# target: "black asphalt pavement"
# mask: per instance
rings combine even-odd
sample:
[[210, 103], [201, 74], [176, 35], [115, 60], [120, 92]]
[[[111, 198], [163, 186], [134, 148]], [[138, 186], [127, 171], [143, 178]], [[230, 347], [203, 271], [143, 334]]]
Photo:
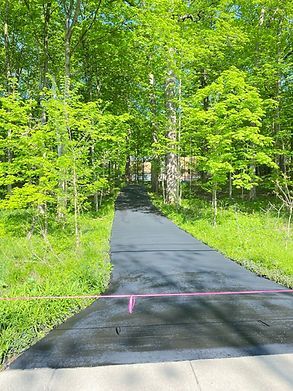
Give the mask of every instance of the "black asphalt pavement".
[[[283, 353], [293, 353], [293, 295], [289, 293], [265, 294], [238, 296], [175, 297], [137, 298], [133, 314], [128, 314], [127, 299], [99, 299], [86, 309], [69, 319], [21, 355], [10, 367], [23, 369], [45, 367], [56, 368], [167, 361]], [[129, 186], [122, 191], [117, 201], [111, 241], [111, 257], [114, 268], [109, 293], [118, 294], [168, 293], [172, 292], [262, 290], [281, 289], [281, 286], [251, 273], [180, 229], [169, 220], [161, 215], [151, 204], [145, 191], [139, 186]]]

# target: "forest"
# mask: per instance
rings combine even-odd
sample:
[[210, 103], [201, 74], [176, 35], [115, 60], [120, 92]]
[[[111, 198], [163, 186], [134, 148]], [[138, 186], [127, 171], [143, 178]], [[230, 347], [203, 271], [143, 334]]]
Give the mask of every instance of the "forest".
[[[108, 261], [108, 243], [114, 211], [113, 203], [120, 188], [130, 181], [146, 185], [156, 206], [183, 228], [254, 270], [289, 286], [293, 286], [292, 238], [291, 223], [293, 208], [292, 175], [292, 112], [292, 32], [293, 4], [288, 0], [0, 0], [0, 238], [0, 295], [91, 293], [105, 290], [112, 267]], [[6, 361], [67, 316], [86, 305], [89, 301], [66, 302], [36, 305], [0, 303], [0, 362]], [[253, 236], [242, 245], [237, 242], [243, 234], [239, 227], [243, 223], [245, 232], [253, 229]], [[252, 242], [259, 243], [257, 256], [243, 251]], [[232, 228], [230, 217], [235, 224], [235, 237], [229, 241]], [[275, 247], [265, 252], [264, 238]], [[146, 163], [150, 168], [150, 179], [145, 176]]]

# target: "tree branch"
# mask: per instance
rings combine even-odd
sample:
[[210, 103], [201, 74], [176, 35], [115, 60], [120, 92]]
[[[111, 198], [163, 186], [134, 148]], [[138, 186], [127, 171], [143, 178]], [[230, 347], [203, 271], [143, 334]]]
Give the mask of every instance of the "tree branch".
[[73, 46], [72, 53], [73, 53], [80, 44], [86, 35], [91, 29], [97, 18], [98, 12], [99, 11], [101, 6], [102, 0], [99, 0], [98, 5], [97, 3], [97, 8], [95, 9], [93, 17], [88, 27], [82, 32], [80, 37], [79, 37], [78, 41], [74, 47]]
[[[32, 28], [34, 33], [34, 37], [36, 40], [40, 48], [41, 47], [43, 46], [43, 44], [40, 40], [38, 36], [38, 33], [34, 26], [35, 22], [35, 21], [31, 13], [31, 10], [29, 0], [23, 0], [23, 1], [29, 12], [28, 13], [29, 18], [30, 18], [33, 23], [32, 24], [33, 27]], [[47, 55], [48, 54], [49, 59], [53, 61], [53, 59], [48, 51]], [[52, 13], [51, 14], [52, 16]]]

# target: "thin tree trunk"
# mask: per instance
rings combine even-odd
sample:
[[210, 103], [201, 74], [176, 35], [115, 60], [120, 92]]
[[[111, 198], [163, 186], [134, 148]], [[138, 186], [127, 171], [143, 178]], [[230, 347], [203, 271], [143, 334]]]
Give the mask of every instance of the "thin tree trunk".
[[101, 207], [103, 198], [103, 193], [104, 195], [103, 190], [101, 190], [100, 195], [99, 207]]
[[142, 177], [142, 184], [144, 184], [145, 178], [144, 179], [145, 174], [144, 165], [145, 161], [143, 157], [142, 159], [142, 167], [141, 171]]
[[127, 183], [130, 183], [131, 181], [131, 176], [130, 169], [131, 163], [130, 156], [128, 155], [126, 160], [125, 171], [125, 178]]
[[193, 172], [192, 167], [193, 162], [192, 157], [192, 145], [191, 138], [190, 136], [189, 145], [189, 195], [191, 198], [192, 190], [192, 176]]
[[182, 81], [180, 78], [179, 83], [179, 89], [178, 93], [179, 97], [178, 118], [178, 135], [177, 156], [177, 202], [179, 202], [180, 204], [181, 198], [181, 152], [180, 148], [181, 142], [181, 135], [182, 115], [181, 109], [182, 89]]
[[68, 17], [66, 20], [65, 40], [64, 43], [64, 53], [65, 65], [64, 72], [65, 70], [64, 91], [64, 99], [67, 100], [69, 96], [70, 86], [70, 78], [71, 62], [71, 58], [70, 45], [71, 35], [69, 25], [70, 21]]
[[[48, 76], [47, 78], [48, 71], [49, 49], [49, 26], [51, 15], [51, 10], [52, 2], [50, 1], [45, 2], [47, 3], [43, 3], [43, 15], [44, 19], [43, 34], [43, 52], [41, 68], [40, 83], [40, 88], [41, 94], [40, 92], [41, 115], [41, 121], [42, 125], [45, 125], [47, 121], [47, 117], [45, 108], [41, 102], [45, 99], [44, 92], [43, 93], [44, 88], [48, 87]], [[43, 216], [44, 223], [43, 234], [44, 239], [47, 240], [48, 224], [48, 218], [47, 214], [48, 210], [46, 202], [38, 206], [39, 215]], [[46, 154], [43, 154], [44, 159]]]
[[162, 186], [163, 200], [165, 204], [166, 202], [166, 185], [165, 174], [163, 174], [162, 177]]
[[230, 171], [229, 173], [229, 197], [231, 200], [233, 191], [232, 182], [232, 175]]
[[[43, 36], [43, 61], [40, 80], [41, 79], [40, 85], [41, 95], [41, 101], [45, 98], [43, 93], [43, 89], [47, 87], [48, 87], [48, 78], [47, 76], [48, 72], [49, 50], [49, 25], [51, 17], [51, 12], [52, 2], [50, 1], [45, 2], [47, 3], [43, 3], [43, 15], [44, 19]], [[47, 122], [45, 107], [42, 107], [41, 121], [43, 125]]]
[[216, 226], [217, 222], [217, 212], [218, 214], [217, 205], [217, 193], [216, 184], [215, 184], [212, 191], [212, 201], [213, 217], [213, 225]]
[[[94, 146], [93, 144], [90, 148], [91, 160], [91, 164], [93, 169], [94, 174], [93, 175], [93, 180], [96, 181], [97, 179], [96, 171], [95, 150]], [[99, 196], [98, 191], [95, 191], [94, 194], [94, 206], [96, 213], [99, 209]]]
[[74, 220], [75, 234], [76, 246], [79, 247], [80, 243], [80, 239], [79, 220], [79, 208], [78, 189], [78, 182], [76, 170], [76, 164], [75, 159], [74, 157], [73, 170], [73, 186], [74, 206]]
[[[256, 197], [256, 187], [254, 184], [253, 186], [250, 190], [249, 194], [249, 198], [250, 200], [254, 200]], [[256, 168], [254, 164], [252, 164], [251, 167], [250, 167], [253, 172], [254, 176], [256, 173]]]
[[47, 240], [48, 226], [47, 206], [47, 204], [45, 201], [44, 203], [40, 205], [39, 204], [37, 208], [39, 216], [41, 217], [43, 221], [43, 225], [41, 228], [41, 232], [44, 239], [45, 240]]
[[[57, 147], [58, 157], [61, 157], [65, 152], [66, 141], [71, 138], [71, 130], [69, 124], [69, 115], [67, 107], [68, 102], [70, 93], [71, 69], [71, 41], [73, 30], [77, 22], [80, 11], [80, 0], [70, 0], [68, 7], [63, 6], [66, 11], [64, 30], [64, 112], [67, 134], [61, 133], [63, 132], [57, 134], [58, 145]], [[65, 168], [62, 173], [63, 179], [61, 176], [59, 185], [61, 190], [62, 195], [59, 197], [58, 204], [58, 216], [60, 219], [64, 218], [64, 213], [66, 209], [67, 205], [67, 193], [66, 172]]]
[[[5, 2], [5, 9], [4, 30], [4, 42], [5, 60], [6, 82], [6, 89], [8, 96], [10, 93], [10, 78], [11, 74], [10, 65], [9, 41], [8, 17], [9, 13], [9, 1], [7, 0]], [[7, 162], [10, 163], [12, 162], [12, 152], [9, 147], [8, 149], [7, 147]], [[7, 184], [7, 190], [8, 194], [11, 193], [12, 189], [12, 185], [11, 184]], [[11, 131], [12, 130], [8, 129], [7, 134], [7, 135], [8, 140], [11, 136]]]
[[160, 160], [157, 158], [153, 158], [152, 162], [151, 163], [151, 184], [152, 192], [157, 193], [158, 193], [159, 189], [159, 178]]
[[293, 209], [291, 206], [289, 209], [289, 214], [287, 228], [287, 234], [288, 238], [290, 238], [291, 226], [291, 222]]
[[138, 155], [137, 157], [138, 151], [136, 154], [135, 169], [135, 182], [138, 183], [139, 183], [139, 166]]
[[94, 207], [96, 212], [98, 212], [99, 208], [99, 195], [97, 191], [95, 191], [94, 196]]
[[4, 43], [5, 57], [5, 61], [6, 81], [6, 90], [9, 91], [10, 89], [9, 78], [10, 80], [10, 63], [9, 44], [9, 34], [8, 25], [9, 5], [9, 1], [7, 0], [5, 2], [5, 10], [4, 29]]

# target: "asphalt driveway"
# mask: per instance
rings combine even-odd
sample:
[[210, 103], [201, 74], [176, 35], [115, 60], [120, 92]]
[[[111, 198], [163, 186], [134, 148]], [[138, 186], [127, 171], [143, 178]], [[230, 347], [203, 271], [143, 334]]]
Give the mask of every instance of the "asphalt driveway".
[[[10, 367], [16, 369], [41, 368], [63, 368], [167, 361], [192, 360], [287, 353], [293, 353], [293, 295], [289, 293], [271, 293], [265, 294], [238, 296], [176, 297], [138, 298], [132, 315], [127, 312], [127, 299], [99, 299], [89, 307], [66, 321], [21, 355]], [[108, 292], [114, 294], [169, 293], [173, 292], [261, 290], [282, 289], [280, 285], [255, 275], [189, 235], [159, 213], [151, 204], [145, 191], [140, 186], [129, 186], [122, 191], [117, 201], [111, 241], [111, 259], [114, 266], [111, 284]]]

